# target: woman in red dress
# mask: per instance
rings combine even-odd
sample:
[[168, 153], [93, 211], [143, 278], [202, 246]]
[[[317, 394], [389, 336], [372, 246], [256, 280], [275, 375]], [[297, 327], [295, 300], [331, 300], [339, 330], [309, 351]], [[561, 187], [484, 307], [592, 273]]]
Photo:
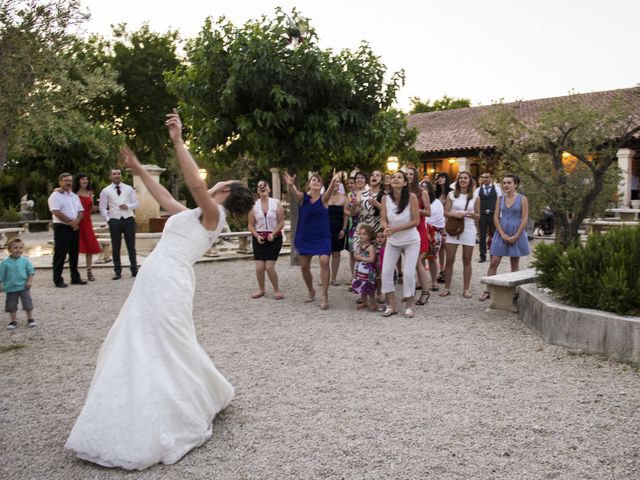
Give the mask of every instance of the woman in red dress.
[[418, 305], [423, 305], [427, 303], [430, 293], [427, 286], [428, 278], [425, 259], [429, 249], [429, 241], [426, 223], [426, 218], [431, 215], [431, 206], [428, 194], [426, 190], [420, 187], [419, 172], [415, 167], [409, 167], [406, 172], [408, 182], [409, 192], [415, 194], [418, 199], [418, 204], [420, 217], [417, 229], [421, 240], [420, 245], [420, 253], [419, 260], [416, 267], [420, 288], [422, 289], [420, 297], [415, 303]]
[[101, 252], [101, 250], [93, 229], [91, 215], [96, 209], [93, 202], [94, 194], [90, 184], [90, 179], [87, 174], [81, 173], [74, 177], [73, 191], [78, 195], [84, 209], [84, 213], [83, 218], [79, 224], [79, 253], [85, 253], [87, 272], [87, 279], [94, 282], [95, 278], [92, 273], [92, 263], [93, 255]]

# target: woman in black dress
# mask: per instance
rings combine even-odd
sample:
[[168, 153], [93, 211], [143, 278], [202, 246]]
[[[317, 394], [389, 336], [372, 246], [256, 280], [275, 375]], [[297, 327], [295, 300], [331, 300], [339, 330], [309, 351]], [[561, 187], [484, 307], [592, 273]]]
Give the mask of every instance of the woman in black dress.
[[344, 188], [341, 182], [336, 189], [334, 189], [330, 198], [328, 207], [331, 233], [331, 245], [330, 280], [331, 285], [335, 286], [339, 285], [337, 278], [341, 256], [341, 252], [345, 247], [345, 239], [347, 234], [349, 217], [346, 209], [347, 199]]
[[269, 196], [271, 190], [269, 184], [264, 180], [260, 180], [257, 186], [257, 192], [259, 196], [248, 216], [248, 228], [252, 235], [252, 239], [257, 281], [260, 289], [250, 297], [256, 299], [265, 296], [265, 271], [269, 278], [274, 292], [274, 299], [279, 300], [284, 298], [279, 288], [278, 279], [275, 267], [283, 242], [282, 235], [282, 230], [284, 226], [284, 211], [280, 201]]

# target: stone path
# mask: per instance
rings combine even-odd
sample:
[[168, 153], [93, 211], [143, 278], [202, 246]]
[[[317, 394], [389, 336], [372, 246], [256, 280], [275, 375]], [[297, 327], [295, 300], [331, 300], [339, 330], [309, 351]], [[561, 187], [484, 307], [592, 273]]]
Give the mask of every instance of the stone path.
[[[52, 287], [49, 270], [39, 272], [33, 290], [38, 328], [28, 331], [22, 320], [16, 332], [0, 330], [0, 478], [13, 479], [352, 479], [422, 478], [457, 479], [636, 479], [640, 470], [640, 376], [637, 368], [545, 344], [510, 313], [485, 310], [487, 304], [461, 298], [461, 271], [456, 270], [451, 298], [435, 297], [411, 319], [355, 311], [354, 298], [343, 286], [330, 288], [331, 309], [320, 311], [318, 303], [304, 304], [299, 271], [284, 257], [277, 265], [286, 299], [276, 302], [271, 295], [255, 301], [248, 298], [255, 289], [252, 261], [241, 261], [199, 264], [195, 267], [198, 284], [194, 316], [199, 339], [220, 370], [236, 386], [236, 397], [229, 408], [214, 420], [214, 438], [172, 466], [159, 466], [133, 473], [102, 468], [77, 460], [62, 447], [84, 401], [101, 343], [128, 294], [133, 278], [112, 282], [110, 269], [97, 269], [97, 282], [60, 291]], [[487, 265], [474, 263], [473, 292], [480, 294], [479, 280]]]

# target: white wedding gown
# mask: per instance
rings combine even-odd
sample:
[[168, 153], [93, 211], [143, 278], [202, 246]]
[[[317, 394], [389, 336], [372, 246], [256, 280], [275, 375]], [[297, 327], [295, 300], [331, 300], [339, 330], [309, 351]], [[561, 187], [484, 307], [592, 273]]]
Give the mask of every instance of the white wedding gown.
[[225, 210], [220, 206], [220, 221], [215, 231], [207, 231], [199, 221], [200, 209], [184, 211], [172, 216], [167, 222], [161, 239], [138, 273], [129, 296], [100, 350], [94, 376], [83, 408], [73, 428], [65, 446], [76, 452], [78, 457], [105, 466], [141, 470], [158, 463], [173, 464], [191, 450], [208, 440], [212, 434], [212, 421], [215, 415], [229, 404], [234, 394], [233, 386], [220, 374], [207, 354], [198, 343], [192, 317], [192, 308], [195, 285], [194, 264], [206, 251], [219, 234], [225, 223]]

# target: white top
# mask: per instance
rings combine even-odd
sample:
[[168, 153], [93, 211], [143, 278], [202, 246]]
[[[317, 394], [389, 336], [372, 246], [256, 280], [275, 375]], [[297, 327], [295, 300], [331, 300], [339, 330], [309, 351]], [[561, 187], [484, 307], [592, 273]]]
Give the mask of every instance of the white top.
[[[477, 231], [475, 222], [472, 217], [464, 217], [464, 231], [459, 237], [448, 235], [447, 233], [447, 243], [471, 246], [475, 246]], [[454, 198], [454, 191], [449, 192], [449, 198], [452, 205], [451, 212], [460, 212], [475, 213], [475, 203], [477, 199], [477, 192], [473, 193], [472, 197], [467, 204], [467, 195], [461, 193], [458, 198]]]
[[261, 203], [261, 199], [259, 199], [254, 203], [253, 212], [255, 220], [255, 229], [259, 232], [273, 232], [278, 225], [277, 212], [279, 204], [279, 200], [269, 197], [268, 200], [268, 209], [266, 215], [262, 209]]
[[426, 223], [436, 228], [444, 228], [445, 224], [444, 210], [444, 206], [439, 199], [435, 199], [431, 204], [431, 215], [426, 219]]
[[[53, 212], [55, 210], [60, 212], [72, 220], [73, 220], [78, 216], [79, 212], [85, 211], [78, 196], [71, 191], [67, 192], [58, 192], [54, 191], [48, 198], [48, 202], [49, 210]], [[55, 215], [52, 215], [52, 222], [56, 223], [67, 224], [64, 222]]]
[[[385, 195], [385, 199], [386, 205], [388, 226], [392, 227], [397, 227], [405, 224], [411, 222], [411, 214], [410, 201], [401, 213], [396, 213], [397, 206], [392, 199], [390, 195]], [[417, 228], [411, 228], [406, 230], [400, 231], [393, 234], [387, 239], [387, 243], [394, 246], [405, 246], [416, 242], [420, 243], [420, 237]]]
[[[100, 193], [99, 206], [100, 213], [107, 222], [111, 219], [116, 219], [134, 217], [134, 210], [139, 208], [139, 203], [134, 189], [129, 185], [122, 183], [119, 184], [120, 190], [120, 195], [118, 195], [115, 184], [112, 184], [104, 188]], [[121, 209], [120, 205], [127, 205], [128, 209]]]

